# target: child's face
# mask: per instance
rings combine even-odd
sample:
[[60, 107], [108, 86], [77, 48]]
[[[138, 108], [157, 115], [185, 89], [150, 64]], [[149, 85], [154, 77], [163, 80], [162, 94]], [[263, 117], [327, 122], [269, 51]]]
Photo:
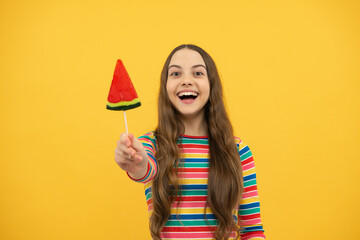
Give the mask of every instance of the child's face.
[[203, 109], [209, 98], [210, 91], [210, 87], [205, 64], [200, 54], [196, 51], [184, 48], [176, 52], [172, 57], [169, 65], [166, 88], [169, 97], [172, 104], [184, 118], [192, 118], [200, 116], [202, 117], [204, 113], [204, 109]]

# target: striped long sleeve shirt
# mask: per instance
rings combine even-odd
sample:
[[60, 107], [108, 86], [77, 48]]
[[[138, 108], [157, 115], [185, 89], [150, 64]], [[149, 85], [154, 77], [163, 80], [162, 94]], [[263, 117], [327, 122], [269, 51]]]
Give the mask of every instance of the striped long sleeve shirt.
[[[180, 157], [183, 162], [178, 167], [179, 186], [181, 190], [181, 201], [175, 200], [171, 207], [170, 215], [161, 233], [162, 240], [168, 239], [177, 240], [190, 239], [213, 240], [215, 231], [217, 224], [217, 220], [210, 207], [206, 206], [206, 218], [204, 213], [207, 197], [207, 188], [209, 164], [210, 159], [208, 137], [189, 136], [185, 135], [182, 138], [182, 144], [179, 144], [180, 150]], [[260, 204], [257, 190], [256, 175], [253, 157], [249, 147], [242, 142], [239, 138], [235, 137], [236, 144], [239, 151], [243, 172], [244, 192], [240, 202], [233, 212], [233, 216], [239, 227], [241, 240], [256, 240], [265, 239], [263, 227], [260, 216]], [[149, 160], [147, 173], [142, 179], [130, 179], [144, 184], [145, 194], [150, 217], [153, 211], [152, 200], [152, 181], [157, 172], [157, 163], [155, 158], [156, 146], [156, 139], [152, 131], [138, 138], [143, 145], [148, 155]], [[236, 233], [234, 230], [229, 239], [236, 239]]]

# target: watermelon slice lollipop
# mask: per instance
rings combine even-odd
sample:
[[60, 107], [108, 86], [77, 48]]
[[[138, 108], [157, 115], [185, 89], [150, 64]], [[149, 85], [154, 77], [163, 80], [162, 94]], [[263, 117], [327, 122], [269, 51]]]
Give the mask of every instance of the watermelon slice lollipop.
[[108, 96], [108, 100], [106, 108], [110, 110], [127, 110], [135, 108], [141, 106], [141, 104], [137, 94], [129, 76], [122, 61], [119, 59], [117, 62], [113, 78]]
[[116, 111], [123, 110], [124, 112], [124, 116], [126, 131], [128, 133], [127, 123], [125, 110], [133, 109], [142, 105], [141, 104], [137, 94], [129, 76], [122, 61], [119, 59], [117, 62], [114, 73], [108, 97], [108, 100], [106, 108], [110, 110], [118, 110]]

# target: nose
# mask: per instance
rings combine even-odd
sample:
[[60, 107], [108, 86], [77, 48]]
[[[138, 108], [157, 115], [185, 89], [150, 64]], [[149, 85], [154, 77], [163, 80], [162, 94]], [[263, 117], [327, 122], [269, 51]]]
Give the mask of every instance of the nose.
[[184, 75], [184, 77], [183, 77], [181, 85], [185, 86], [186, 85], [191, 85], [189, 86], [193, 85], [193, 79], [191, 75], [190, 76], [188, 75]]

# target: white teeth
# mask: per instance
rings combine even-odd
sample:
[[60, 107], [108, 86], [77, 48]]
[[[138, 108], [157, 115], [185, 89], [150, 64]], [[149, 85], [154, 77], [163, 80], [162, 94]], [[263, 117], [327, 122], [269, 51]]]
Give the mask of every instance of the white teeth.
[[197, 96], [199, 95], [195, 92], [182, 92], [177, 95], [179, 96]]

